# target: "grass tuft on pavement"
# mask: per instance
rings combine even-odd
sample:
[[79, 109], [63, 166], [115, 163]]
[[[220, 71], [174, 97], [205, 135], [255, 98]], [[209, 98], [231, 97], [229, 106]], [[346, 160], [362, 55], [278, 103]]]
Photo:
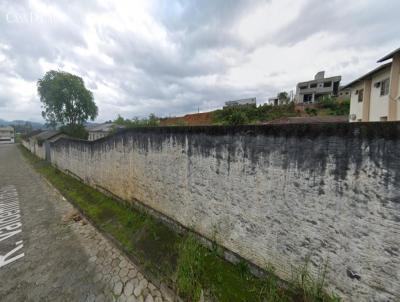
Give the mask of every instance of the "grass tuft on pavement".
[[147, 213], [127, 207], [118, 201], [102, 193], [74, 178], [60, 171], [45, 161], [37, 157], [20, 145], [19, 149], [29, 163], [69, 200], [80, 208], [84, 215], [88, 217], [98, 228], [118, 241], [125, 251], [139, 261], [141, 265], [158, 278], [175, 286], [176, 290], [185, 301], [199, 301], [200, 296], [206, 293], [216, 301], [227, 302], [252, 302], [256, 301], [279, 302], [299, 301], [304, 302], [332, 302], [340, 300], [334, 296], [326, 295], [323, 290], [326, 272], [326, 267], [323, 272], [323, 276], [315, 281], [308, 272], [308, 267], [304, 266], [294, 278], [292, 282], [285, 285], [275, 276], [273, 267], [266, 268], [267, 273], [265, 278], [257, 278], [250, 273], [246, 263], [240, 262], [235, 265], [226, 261], [220, 257], [220, 252], [217, 247], [210, 249], [205, 248], [192, 234], [180, 235], [171, 228], [155, 219]]

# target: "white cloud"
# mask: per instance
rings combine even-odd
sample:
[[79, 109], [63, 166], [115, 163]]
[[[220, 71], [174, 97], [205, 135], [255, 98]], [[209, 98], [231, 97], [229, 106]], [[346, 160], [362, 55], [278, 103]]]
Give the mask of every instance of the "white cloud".
[[274, 0], [272, 1], [263, 1], [253, 6], [251, 10], [239, 21], [235, 27], [241, 38], [248, 43], [256, 46], [257, 43], [263, 42], [263, 40], [271, 38], [272, 35], [296, 19], [300, 13], [302, 7], [305, 1], [300, 0], [296, 1], [288, 0]]

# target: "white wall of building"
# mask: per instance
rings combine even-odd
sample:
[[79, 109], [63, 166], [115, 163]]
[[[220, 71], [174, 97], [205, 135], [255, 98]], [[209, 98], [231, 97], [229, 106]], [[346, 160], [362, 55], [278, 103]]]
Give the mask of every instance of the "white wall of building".
[[397, 103], [397, 119], [399, 119], [400, 121], [400, 79], [398, 82], [398, 88]]
[[14, 138], [15, 134], [14, 133], [14, 129], [11, 127], [0, 127], [0, 144], [13, 143], [14, 143]]
[[[351, 88], [351, 96], [350, 101], [351, 99], [350, 108], [350, 122], [357, 122], [362, 120], [363, 106], [363, 102], [358, 102], [358, 97], [360, 97], [356, 93], [357, 90], [363, 89], [363, 82]], [[352, 115], [355, 115], [356, 117], [355, 119], [351, 119]]]
[[389, 100], [389, 95], [387, 94], [383, 96], [380, 95], [381, 91], [381, 87], [375, 87], [375, 84], [384, 80], [390, 78], [390, 67], [373, 76], [372, 81], [371, 91], [370, 106], [370, 121], [381, 121], [385, 116], [387, 119], [389, 106], [388, 104]]

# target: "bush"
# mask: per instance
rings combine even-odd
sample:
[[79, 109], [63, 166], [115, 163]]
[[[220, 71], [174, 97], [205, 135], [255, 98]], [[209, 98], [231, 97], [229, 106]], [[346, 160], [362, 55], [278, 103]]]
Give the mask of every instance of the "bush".
[[317, 102], [319, 106], [319, 107], [323, 109], [328, 109], [330, 115], [348, 115], [350, 110], [350, 100], [338, 101], [336, 99], [330, 98], [325, 98]]
[[338, 103], [338, 105], [335, 111], [335, 115], [348, 115], [350, 112], [350, 100], [345, 100], [343, 101]]
[[226, 107], [220, 110], [214, 111], [213, 116], [213, 122], [217, 124], [236, 125], [274, 120], [283, 117], [298, 116], [299, 112], [296, 112], [294, 103], [289, 103], [291, 104], [276, 106], [268, 105], [264, 105], [257, 107], [253, 105], [243, 106]]
[[234, 111], [232, 114], [227, 117], [226, 122], [229, 125], [233, 126], [242, 125], [248, 123], [248, 119], [249, 120], [245, 112], [238, 111]]
[[305, 111], [309, 116], [317, 116], [318, 113], [316, 109], [314, 108], [306, 108]]

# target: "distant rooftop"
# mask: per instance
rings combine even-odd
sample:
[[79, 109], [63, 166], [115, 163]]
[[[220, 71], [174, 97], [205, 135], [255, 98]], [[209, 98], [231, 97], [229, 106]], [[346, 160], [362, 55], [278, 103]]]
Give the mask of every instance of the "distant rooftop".
[[377, 61], [379, 63], [381, 63], [388, 60], [392, 58], [397, 54], [400, 53], [400, 48], [398, 48]]
[[35, 136], [43, 131], [44, 130], [38, 129], [36, 130], [34, 130], [28, 133], [25, 137], [27, 138]]
[[46, 130], [48, 131], [43, 131], [38, 134], [34, 136], [38, 141], [43, 141], [51, 138], [57, 135], [62, 133], [62, 132], [55, 130]]
[[96, 125], [91, 127], [87, 127], [87, 131], [92, 132], [110, 132], [113, 128], [114, 126], [116, 129], [120, 129], [125, 128], [125, 127], [121, 125], [117, 125], [113, 123], [103, 123], [105, 124]]
[[389, 62], [379, 66], [371, 71], [360, 77], [355, 80], [354, 80], [343, 87], [342, 89], [345, 89], [350, 87], [356, 83], [363, 80], [367, 79], [373, 75], [374, 74], [386, 68], [392, 64], [393, 63]]
[[298, 86], [304, 84], [306, 84], [314, 82], [321, 82], [327, 80], [333, 80], [335, 79], [339, 81], [341, 80], [341, 76], [335, 76], [325, 77], [325, 71], [320, 71], [315, 75], [313, 80], [311, 80], [300, 82], [297, 84]]

